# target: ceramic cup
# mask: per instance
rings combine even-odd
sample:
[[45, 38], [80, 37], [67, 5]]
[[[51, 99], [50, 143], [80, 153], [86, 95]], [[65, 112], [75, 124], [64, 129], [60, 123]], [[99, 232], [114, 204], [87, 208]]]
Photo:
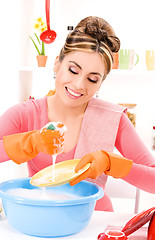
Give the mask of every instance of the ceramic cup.
[[147, 70], [151, 71], [149, 70], [155, 70], [155, 50], [146, 50], [146, 62]]
[[119, 53], [117, 52], [118, 53], [114, 53], [113, 56], [114, 61], [113, 64], [112, 69], [118, 69], [119, 63]]
[[119, 52], [119, 68], [122, 69], [126, 69], [130, 70], [135, 66], [136, 66], [139, 61], [139, 55], [136, 53], [135, 52], [133, 49], [120, 49]]

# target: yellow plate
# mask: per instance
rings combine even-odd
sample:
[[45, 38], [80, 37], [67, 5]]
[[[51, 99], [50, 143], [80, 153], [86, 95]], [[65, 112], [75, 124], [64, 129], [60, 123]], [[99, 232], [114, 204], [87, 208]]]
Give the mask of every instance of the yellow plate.
[[77, 173], [74, 170], [76, 166], [81, 159], [76, 159], [72, 160], [69, 160], [65, 161], [55, 164], [55, 166], [54, 168], [52, 164], [51, 166], [45, 168], [37, 173], [31, 178], [30, 183], [35, 186], [42, 187], [52, 187], [62, 185], [67, 183], [75, 179], [76, 178], [88, 169], [90, 165], [90, 163], [88, 164], [82, 169]]

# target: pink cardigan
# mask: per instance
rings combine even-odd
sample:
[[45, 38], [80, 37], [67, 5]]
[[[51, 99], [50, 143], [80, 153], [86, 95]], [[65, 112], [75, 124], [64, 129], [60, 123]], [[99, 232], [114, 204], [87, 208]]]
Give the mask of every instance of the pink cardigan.
[[[89, 103], [85, 113], [77, 146], [69, 152], [60, 154], [57, 160], [58, 162], [74, 158], [80, 158], [87, 153], [99, 149], [103, 149], [107, 151], [113, 151], [115, 146], [123, 156], [133, 160], [134, 164], [129, 174], [124, 179], [124, 180], [141, 189], [155, 194], [155, 160], [136, 133], [136, 131], [127, 117], [124, 113], [125, 109], [121, 106], [117, 105], [93, 98]], [[13, 106], [0, 117], [0, 163], [9, 159], [4, 149], [2, 137], [6, 135], [38, 129], [42, 128], [48, 121], [47, 108], [47, 97], [35, 100], [30, 100]], [[31, 176], [38, 171], [52, 164], [52, 157], [43, 153], [39, 153], [35, 158], [27, 162], [29, 172], [29, 176]], [[105, 195], [101, 200], [97, 201], [96, 209], [103, 210], [112, 211], [112, 206], [109, 198]], [[103, 174], [95, 180], [87, 179], [100, 185], [104, 188], [107, 180], [107, 176]]]

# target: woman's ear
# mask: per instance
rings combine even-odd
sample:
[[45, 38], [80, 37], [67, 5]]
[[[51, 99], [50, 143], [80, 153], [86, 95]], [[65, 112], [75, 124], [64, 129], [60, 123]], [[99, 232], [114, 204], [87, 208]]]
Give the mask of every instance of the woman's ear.
[[53, 71], [56, 73], [59, 65], [59, 56], [57, 56], [54, 63]]

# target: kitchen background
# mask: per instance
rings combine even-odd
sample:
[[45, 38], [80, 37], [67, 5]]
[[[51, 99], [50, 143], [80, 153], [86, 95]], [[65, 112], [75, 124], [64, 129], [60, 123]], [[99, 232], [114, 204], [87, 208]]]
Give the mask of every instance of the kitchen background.
[[[155, 31], [154, 27], [155, 17], [155, 4], [154, 0], [61, 0], [51, 0], [51, 28], [57, 32], [57, 37], [54, 43], [45, 46], [46, 54], [48, 57], [46, 68], [38, 68], [36, 58], [37, 53], [28, 35], [33, 35], [34, 31], [33, 25], [36, 18], [41, 17], [45, 20], [45, 0], [8, 0], [1, 3], [0, 11], [1, 33], [0, 43], [1, 49], [1, 76], [0, 81], [1, 85], [0, 90], [0, 115], [9, 107], [19, 102], [26, 100], [30, 95], [36, 98], [44, 96], [50, 89], [54, 88], [53, 69], [53, 63], [63, 44], [67, 33], [67, 26], [74, 26], [83, 18], [90, 15], [95, 15], [103, 18], [109, 22], [113, 27], [117, 35], [121, 40], [121, 48], [130, 49], [134, 49], [139, 56], [139, 63], [131, 70], [127, 70], [113, 69], [103, 84], [101, 89], [98, 95], [103, 99], [117, 103], [133, 103], [137, 104], [136, 111], [136, 130], [143, 140], [151, 152], [155, 155], [155, 151], [152, 150], [152, 140], [155, 135], [155, 129], [153, 133], [153, 125], [155, 125], [155, 103], [154, 99], [155, 83], [155, 71], [148, 71], [146, 67], [145, 54], [146, 50], [155, 50]], [[113, 197], [114, 205], [116, 211], [130, 211], [130, 206], [135, 204], [134, 196], [137, 194], [139, 202], [139, 211], [153, 206], [155, 202], [155, 195], [136, 190], [136, 189], [116, 180], [110, 179], [108, 185], [109, 194]], [[0, 164], [0, 181], [16, 177], [20, 177], [27, 174], [26, 165], [18, 166], [10, 162]], [[122, 191], [125, 195], [124, 204], [118, 204], [117, 198], [120, 192], [121, 198], [124, 198]], [[113, 194], [114, 189], [118, 189], [118, 193]], [[134, 197], [129, 202], [129, 195]]]

